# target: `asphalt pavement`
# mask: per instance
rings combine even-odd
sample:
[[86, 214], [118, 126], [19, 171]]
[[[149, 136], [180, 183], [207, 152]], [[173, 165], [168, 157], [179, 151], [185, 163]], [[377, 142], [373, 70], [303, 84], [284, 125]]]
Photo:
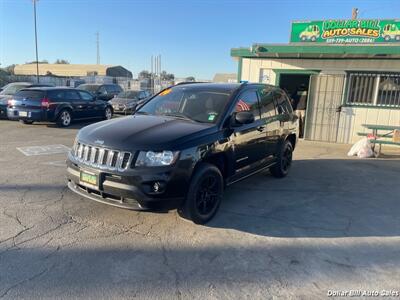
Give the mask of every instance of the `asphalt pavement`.
[[199, 226], [183, 220], [173, 211], [166, 213], [132, 212], [91, 201], [73, 194], [66, 186], [65, 156], [77, 132], [85, 123], [74, 124], [71, 128], [63, 129], [50, 124], [25, 125], [7, 120], [0, 120], [0, 299], [30, 298], [67, 299], [73, 298], [96, 299], [221, 299], [324, 298], [337, 291], [400, 291], [400, 154], [398, 149], [383, 151], [386, 155], [379, 159], [361, 159], [345, 157], [350, 146], [301, 141], [296, 149], [291, 174], [285, 179], [275, 179], [267, 171], [227, 188], [219, 214], [207, 225]]

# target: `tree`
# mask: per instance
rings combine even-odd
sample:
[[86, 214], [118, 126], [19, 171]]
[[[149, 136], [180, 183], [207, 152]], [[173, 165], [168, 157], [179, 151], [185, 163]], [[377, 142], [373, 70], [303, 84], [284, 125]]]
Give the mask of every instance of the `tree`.
[[166, 71], [162, 71], [160, 75], [161, 75], [161, 80], [169, 81], [173, 81], [175, 77], [174, 74], [167, 73]]
[[10, 65], [2, 69], [9, 75], [14, 75], [14, 69], [16, 65], [15, 64], [11, 64], [13, 65]]
[[53, 63], [58, 64], [70, 64], [69, 61], [62, 59], [58, 59]]
[[151, 73], [149, 71], [145, 70], [141, 71], [138, 75], [138, 78], [139, 80], [144, 79], [150, 79], [151, 77]]
[[[39, 64], [48, 64], [48, 61], [47, 60], [43, 60], [38, 62]], [[26, 64], [36, 64], [37, 62], [36, 61], [32, 61], [30, 62], [26, 62]]]
[[195, 77], [191, 76], [187, 77], [186, 76], [185, 81], [191, 82], [194, 82], [195, 81]]

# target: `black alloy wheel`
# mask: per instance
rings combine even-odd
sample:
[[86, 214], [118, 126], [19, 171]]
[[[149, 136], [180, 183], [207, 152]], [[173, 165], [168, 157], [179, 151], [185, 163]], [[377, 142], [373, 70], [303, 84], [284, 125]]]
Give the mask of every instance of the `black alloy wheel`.
[[207, 163], [202, 163], [197, 169], [191, 180], [188, 192], [185, 201], [178, 210], [179, 215], [184, 218], [192, 221], [197, 224], [204, 224], [211, 220], [217, 212], [221, 202], [223, 193], [223, 187], [224, 183], [222, 175], [219, 169], [214, 165]]
[[270, 170], [271, 174], [275, 177], [280, 178], [287, 176], [292, 163], [293, 155], [293, 146], [290, 141], [287, 140], [283, 142], [283, 143], [277, 157], [276, 158], [276, 164], [271, 167]]

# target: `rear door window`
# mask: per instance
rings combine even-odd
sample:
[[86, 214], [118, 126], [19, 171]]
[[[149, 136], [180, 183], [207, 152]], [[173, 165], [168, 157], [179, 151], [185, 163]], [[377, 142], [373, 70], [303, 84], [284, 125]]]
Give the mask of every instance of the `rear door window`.
[[105, 86], [101, 86], [98, 91], [100, 94], [107, 94], [108, 92]]
[[66, 92], [65, 90], [65, 98], [69, 100], [80, 100], [80, 98], [79, 94], [75, 91], [71, 90], [67, 90]]
[[277, 108], [278, 113], [281, 114], [290, 114], [293, 112], [292, 107], [286, 94], [284, 91], [276, 89], [274, 93], [274, 98]]
[[108, 94], [114, 94], [115, 92], [115, 87], [112, 85], [106, 85], [105, 88]]
[[120, 86], [116, 84], [115, 86], [114, 84], [114, 89], [115, 93], [118, 93], [123, 91], [121, 87]]
[[60, 101], [64, 99], [65, 98], [64, 93], [64, 91], [62, 90], [53, 90], [48, 92], [48, 96], [51, 100], [56, 101]]
[[274, 101], [274, 94], [272, 89], [268, 88], [262, 88], [260, 89], [259, 90], [260, 100], [261, 118], [270, 118], [276, 116], [276, 111]]
[[83, 100], [87, 101], [91, 101], [93, 100], [93, 96], [90, 93], [82, 91], [80, 91], [78, 92]]

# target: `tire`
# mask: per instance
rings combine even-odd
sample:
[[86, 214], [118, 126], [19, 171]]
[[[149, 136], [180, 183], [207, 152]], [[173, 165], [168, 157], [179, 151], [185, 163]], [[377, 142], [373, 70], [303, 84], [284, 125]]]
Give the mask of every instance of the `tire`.
[[69, 127], [72, 122], [72, 116], [71, 111], [67, 109], [63, 109], [59, 114], [59, 115], [57, 119], [57, 124], [61, 127]]
[[390, 41], [391, 37], [388, 35], [384, 37], [385, 42], [386, 41]]
[[277, 163], [270, 168], [270, 171], [273, 176], [277, 178], [282, 178], [288, 175], [290, 167], [292, 162], [293, 150], [293, 146], [290, 141], [286, 140], [282, 145], [277, 156]]
[[105, 109], [104, 113], [104, 117], [102, 117], [106, 120], [107, 120], [111, 119], [113, 115], [113, 111], [111, 107], [107, 106]]
[[312, 42], [315, 42], [316, 41], [316, 37], [314, 36], [312, 36], [311, 39]]
[[183, 204], [178, 210], [179, 215], [184, 218], [190, 220], [196, 224], [204, 224], [211, 220], [217, 212], [219, 208], [222, 199], [224, 182], [223, 181], [223, 177], [219, 169], [212, 164], [204, 163], [197, 169], [191, 180], [185, 202]]
[[29, 120], [20, 120], [20, 122], [26, 125], [30, 125], [33, 124], [33, 121]]
[[396, 35], [395, 38], [396, 41], [400, 41], [400, 35]]

